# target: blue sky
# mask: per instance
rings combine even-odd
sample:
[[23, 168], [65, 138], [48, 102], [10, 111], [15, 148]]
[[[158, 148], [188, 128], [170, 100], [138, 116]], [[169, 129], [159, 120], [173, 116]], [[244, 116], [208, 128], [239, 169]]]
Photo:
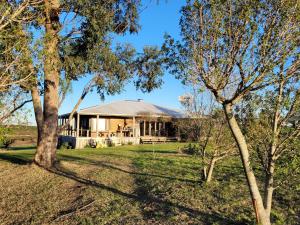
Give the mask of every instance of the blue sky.
[[[131, 43], [140, 52], [145, 45], [155, 45], [160, 46], [163, 41], [163, 37], [166, 32], [170, 34], [177, 39], [180, 33], [179, 24], [180, 15], [179, 11], [181, 7], [185, 2], [185, 0], [161, 0], [158, 5], [156, 0], [145, 0], [143, 5], [148, 7], [140, 14], [140, 21], [141, 29], [138, 34], [121, 36], [117, 37], [115, 41], [122, 43]], [[182, 84], [171, 75], [165, 72], [163, 79], [164, 83], [161, 88], [145, 94], [136, 90], [132, 83], [126, 85], [121, 94], [110, 96], [106, 96], [104, 102], [100, 100], [100, 96], [95, 91], [88, 94], [78, 109], [124, 99], [142, 99], [145, 101], [172, 108], [180, 108], [180, 105], [178, 101], [178, 97], [188, 91]], [[68, 94], [59, 111], [60, 114], [70, 112], [77, 101], [81, 93], [84, 86], [90, 78], [88, 76], [73, 83], [72, 88], [72, 92]], [[29, 122], [34, 123], [34, 116], [33, 112]]]

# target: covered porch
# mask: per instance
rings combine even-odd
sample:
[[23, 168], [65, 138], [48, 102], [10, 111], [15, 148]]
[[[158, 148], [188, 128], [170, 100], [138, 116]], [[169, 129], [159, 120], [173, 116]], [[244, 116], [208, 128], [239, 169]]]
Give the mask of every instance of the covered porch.
[[[59, 134], [64, 136], [79, 137], [102, 138], [125, 137], [132, 137], [136, 138], [143, 137], [174, 137], [178, 136], [177, 130], [171, 118], [155, 117], [151, 117], [147, 118], [140, 116], [128, 117], [122, 116], [122, 117], [102, 115], [98, 114], [94, 115], [89, 115], [76, 113], [66, 128]], [[59, 125], [62, 126], [68, 123], [69, 114], [66, 114], [59, 116]]]

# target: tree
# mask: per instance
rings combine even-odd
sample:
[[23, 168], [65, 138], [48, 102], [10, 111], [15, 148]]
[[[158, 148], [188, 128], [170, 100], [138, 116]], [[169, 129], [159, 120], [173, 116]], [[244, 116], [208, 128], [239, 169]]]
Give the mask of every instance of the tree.
[[[16, 86], [11, 86], [10, 89], [4, 92], [0, 92], [0, 125], [7, 124], [17, 111], [24, 111], [23, 107], [28, 103], [32, 101], [31, 97], [30, 97], [29, 93], [24, 92], [24, 90]], [[10, 102], [9, 103], [9, 104], [6, 103]]]
[[[162, 72], [161, 65], [161, 57], [157, 48], [153, 47], [145, 47], [143, 53], [138, 53], [129, 45], [113, 45], [113, 37], [118, 34], [133, 33], [137, 32], [139, 28], [138, 21], [139, 14], [138, 10], [141, 5], [139, 0], [128, 1], [124, 0], [96, 1], [84, 0], [80, 1], [66, 0], [62, 1], [56, 0], [46, 0], [44, 1], [35, 1], [35, 6], [25, 7], [23, 13], [30, 16], [25, 20], [18, 21], [21, 29], [16, 29], [26, 40], [22, 45], [22, 54], [26, 62], [20, 71], [18, 67], [7, 77], [11, 78], [14, 74], [32, 74], [33, 76], [25, 82], [20, 83], [20, 87], [31, 92], [38, 132], [37, 150], [34, 160], [36, 164], [46, 168], [52, 167], [56, 159], [56, 150], [58, 134], [61, 128], [58, 127], [58, 108], [64, 98], [58, 95], [67, 91], [72, 80], [76, 80], [88, 74], [92, 77], [90, 82], [86, 85], [80, 98], [72, 111], [74, 113], [82, 100], [90, 90], [96, 88], [100, 95], [113, 94], [121, 91], [125, 82], [134, 77], [136, 86], [143, 91], [150, 91], [160, 85]], [[15, 9], [23, 8], [23, 2], [15, 1], [13, 5]], [[4, 57], [9, 57], [8, 52], [3, 52]], [[17, 38], [17, 34], [13, 33], [12, 37]], [[39, 96], [43, 95], [43, 102]], [[31, 4], [34, 1], [27, 1]], [[15, 21], [12, 17], [10, 21]]]
[[[259, 92], [273, 84], [280, 85], [282, 78], [288, 79], [296, 75], [299, 71], [300, 60], [299, 55], [299, 22], [300, 8], [296, 1], [218, 1], [204, 1], [188, 1], [181, 11], [182, 17], [180, 21], [182, 38], [182, 42], [176, 42], [168, 36], [164, 48], [169, 59], [169, 68], [172, 73], [176, 74], [178, 78], [186, 79], [190, 70], [195, 71], [196, 78], [202, 81], [222, 106], [232, 133], [238, 147], [258, 223], [265, 224], [270, 224], [270, 205], [264, 201], [261, 193], [250, 161], [249, 146], [234, 112], [234, 106], [251, 92]], [[274, 134], [278, 131], [277, 121], [282, 112], [274, 110], [273, 128]], [[273, 135], [273, 145], [271, 154], [274, 150], [274, 145], [277, 141], [276, 135]], [[270, 164], [269, 173], [275, 168]]]
[[0, 92], [7, 91], [12, 85], [21, 84], [26, 82], [30, 79], [33, 74], [27, 70], [27, 64], [29, 59], [27, 55], [23, 53], [27, 50], [27, 45], [29, 41], [30, 37], [28, 34], [23, 31], [23, 27], [24, 23], [29, 23], [33, 19], [36, 14], [35, 11], [35, 7], [42, 1], [34, 0], [26, 0], [24, 1], [1, 1], [0, 4], [0, 73]]
[[236, 149], [235, 143], [230, 134], [230, 132], [224, 113], [219, 108], [213, 97], [202, 88], [197, 87], [193, 81], [192, 88], [192, 94], [184, 95], [180, 97], [180, 101], [184, 108], [187, 116], [188, 117], [183, 120], [178, 121], [178, 126], [184, 139], [199, 143], [193, 145], [189, 144], [186, 151], [200, 156], [203, 166], [200, 177], [204, 181], [208, 183], [212, 180], [213, 171], [217, 162], [225, 158], [235, 155]]
[[200, 139], [200, 150], [202, 158], [204, 165], [203, 172], [203, 176], [204, 180], [208, 183], [212, 180], [213, 171], [216, 163], [219, 161], [234, 155], [236, 154], [236, 146], [230, 132], [224, 113], [216, 108], [208, 118], [207, 116], [204, 126], [203, 125], [202, 139]]

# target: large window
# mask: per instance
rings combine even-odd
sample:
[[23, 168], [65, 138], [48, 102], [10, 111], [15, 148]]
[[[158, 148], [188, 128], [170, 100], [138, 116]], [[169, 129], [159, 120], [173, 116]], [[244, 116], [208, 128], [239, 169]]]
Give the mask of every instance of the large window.
[[[106, 119], [102, 118], [99, 118], [98, 121], [98, 131], [105, 131], [106, 129]], [[97, 123], [96, 125], [97, 119], [95, 118], [91, 118], [91, 131], [94, 132], [95, 132], [97, 128]]]

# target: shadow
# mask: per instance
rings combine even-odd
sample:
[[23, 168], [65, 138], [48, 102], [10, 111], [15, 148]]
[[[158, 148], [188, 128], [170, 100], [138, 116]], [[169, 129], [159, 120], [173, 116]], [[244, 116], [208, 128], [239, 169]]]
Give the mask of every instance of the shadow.
[[8, 150], [33, 150], [37, 147], [35, 146], [20, 146], [16, 147], [9, 147]]
[[[203, 212], [178, 204], [148, 195], [150, 194], [144, 189], [138, 189], [136, 193], [127, 193], [112, 187], [105, 185], [94, 180], [89, 179], [76, 175], [76, 173], [67, 171], [63, 168], [57, 164], [55, 168], [51, 169], [48, 169], [48, 171], [57, 175], [62, 176], [75, 181], [84, 185], [108, 191], [113, 193], [127, 198], [138, 202], [142, 204], [151, 205], [156, 204], [160, 205], [160, 208], [164, 209], [168, 211], [170, 208], [174, 208], [193, 217], [197, 216], [201, 218], [201, 222], [202, 221], [208, 224], [215, 222], [224, 222], [227, 224], [237, 224], [236, 221], [224, 217], [217, 213], [207, 213]], [[153, 215], [149, 215], [148, 214], [149, 218]]]
[[126, 170], [122, 168], [117, 167], [111, 164], [100, 161], [83, 158], [74, 156], [65, 155], [61, 154], [62, 158], [61, 159], [68, 161], [75, 161], [80, 162], [85, 164], [89, 164], [95, 166], [102, 167], [115, 170], [129, 174], [134, 175], [150, 177], [155, 177], [164, 179], [173, 180], [194, 184], [198, 183], [200, 182], [195, 180], [182, 178], [168, 176], [155, 174], [143, 173]]
[[174, 151], [168, 150], [150, 150], [147, 149], [143, 150], [131, 150], [132, 152], [139, 153], [151, 153], [155, 152], [153, 153], [169, 154], [178, 154], [178, 152], [173, 150]]
[[32, 162], [32, 160], [31, 160], [26, 157], [18, 156], [20, 155], [6, 154], [0, 153], [0, 160], [8, 161], [9, 162], [14, 164], [23, 165], [31, 164]]

